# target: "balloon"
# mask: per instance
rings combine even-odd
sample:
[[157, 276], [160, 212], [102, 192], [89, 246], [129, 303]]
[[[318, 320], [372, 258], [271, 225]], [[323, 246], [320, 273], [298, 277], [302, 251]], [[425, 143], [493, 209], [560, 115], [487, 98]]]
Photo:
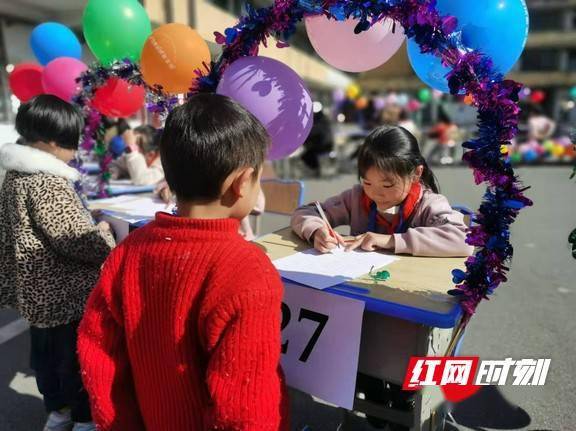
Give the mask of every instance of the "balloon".
[[386, 96], [386, 105], [394, 105], [398, 104], [398, 95], [395, 93], [393, 92]]
[[272, 143], [268, 156], [269, 160], [277, 160], [289, 155], [302, 145], [308, 136], [313, 125], [312, 101], [303, 81], [294, 71], [284, 64], [276, 60], [265, 57], [243, 57], [231, 64], [224, 73], [218, 86], [217, 93], [232, 98], [241, 104], [257, 118], [266, 128], [271, 138]]
[[415, 99], [411, 99], [407, 106], [407, 110], [410, 112], [415, 112], [420, 110], [422, 106], [420, 102]]
[[339, 103], [343, 101], [344, 100], [346, 96], [344, 90], [340, 88], [338, 88], [333, 91], [333, 100], [335, 103]]
[[427, 88], [423, 88], [418, 91], [418, 99], [423, 103], [427, 103], [431, 101], [432, 97], [432, 92]]
[[464, 98], [463, 102], [467, 105], [469, 106], [473, 105], [474, 101], [474, 96], [471, 94], [467, 94]]
[[557, 158], [561, 158], [564, 155], [565, 151], [565, 147], [559, 144], [555, 144], [552, 151], [552, 155]]
[[145, 91], [144, 87], [130, 84], [126, 81], [113, 77], [108, 80], [103, 86], [96, 91], [92, 102], [94, 107], [101, 113], [106, 116], [124, 118], [129, 117], [139, 111], [144, 104], [145, 98]]
[[44, 69], [42, 77], [42, 83], [45, 93], [55, 95], [66, 101], [70, 102], [72, 98], [78, 89], [78, 84], [76, 80], [83, 72], [87, 70], [87, 66], [82, 62], [74, 58], [60, 57], [50, 62]]
[[531, 93], [530, 98], [531, 101], [536, 104], [541, 104], [546, 98], [546, 94], [544, 91], [540, 90], [536, 90]]
[[572, 99], [576, 99], [576, 86], [574, 87], [572, 87], [569, 92], [570, 96]]
[[545, 140], [547, 141], [544, 141], [542, 146], [545, 151], [551, 154], [553, 151], [555, 145], [554, 141], [550, 140]]
[[9, 76], [9, 84], [10, 88], [14, 94], [21, 102], [25, 102], [29, 100], [33, 97], [44, 93], [42, 82], [43, 67], [39, 65], [30, 63], [24, 63], [16, 66]]
[[523, 154], [523, 158], [525, 162], [530, 163], [537, 161], [539, 157], [538, 156], [537, 152], [533, 149], [530, 149]]
[[450, 68], [443, 66], [440, 59], [431, 54], [423, 54], [420, 52], [420, 48], [414, 40], [409, 39], [407, 45], [409, 61], [414, 71], [422, 82], [436, 90], [446, 93], [450, 92], [448, 84], [445, 76], [450, 72]]
[[397, 102], [398, 106], [402, 107], [403, 108], [407, 106], [410, 100], [408, 95], [404, 93], [402, 93], [398, 95]]
[[125, 151], [127, 147], [125, 142], [123, 138], [122, 137], [117, 135], [113, 137], [110, 141], [108, 148], [109, 150], [112, 154], [114, 158], [117, 158], [122, 155]]
[[519, 95], [520, 100], [524, 100], [526, 99], [531, 95], [532, 91], [529, 87], [523, 87], [520, 92]]
[[565, 150], [565, 156], [568, 158], [572, 159], [576, 158], [576, 146], [574, 145], [564, 146]]
[[38, 25], [32, 32], [30, 38], [30, 46], [39, 62], [44, 65], [57, 58], [62, 57], [67, 57], [81, 59], [82, 53], [82, 49], [79, 41], [75, 34], [67, 27], [62, 24], [54, 22], [48, 22]]
[[353, 33], [360, 20], [352, 18], [341, 21], [330, 19], [323, 15], [305, 17], [305, 24], [308, 36], [313, 47], [320, 57], [335, 68], [349, 72], [362, 72], [377, 68], [389, 60], [399, 49], [406, 38], [402, 26], [391, 19], [386, 19], [378, 22], [367, 30], [357, 34]]
[[196, 70], [204, 70], [204, 64], [209, 65], [211, 60], [209, 48], [203, 38], [194, 30], [188, 26], [183, 24], [172, 23], [164, 25], [156, 29], [146, 41], [142, 52], [141, 67], [143, 78], [150, 86], [161, 85], [165, 92], [175, 94], [187, 92], [191, 86]]
[[378, 96], [373, 99], [374, 107], [375, 109], [379, 111], [382, 110], [386, 106], [386, 102], [385, 98], [381, 96]]
[[353, 100], [357, 99], [360, 95], [361, 93], [361, 89], [358, 85], [353, 83], [348, 86], [346, 90], [346, 94], [347, 98]]
[[[517, 61], [524, 49], [527, 40], [529, 23], [528, 9], [524, 0], [485, 0], [472, 2], [459, 0], [437, 0], [437, 8], [441, 15], [448, 15], [455, 16], [458, 20], [458, 25], [455, 32], [461, 32], [461, 39], [464, 47], [480, 51], [491, 58], [496, 71], [503, 74], [508, 73]], [[412, 38], [408, 43], [408, 55], [413, 68], [421, 80], [432, 87], [445, 92], [450, 92], [445, 76], [451, 69], [443, 66], [440, 60], [432, 54], [422, 54], [418, 45]]]
[[127, 58], [133, 61], [138, 61], [144, 44], [152, 30], [150, 20], [144, 8], [137, 0], [89, 0], [83, 14], [83, 31], [88, 45], [96, 57], [105, 65]]
[[514, 153], [510, 155], [510, 159], [511, 163], [516, 164], [521, 162], [522, 160], [522, 154], [520, 153]]
[[369, 100], [365, 97], [360, 97], [356, 102], [356, 104], [355, 105], [357, 109], [362, 110], [368, 107], [369, 103]]

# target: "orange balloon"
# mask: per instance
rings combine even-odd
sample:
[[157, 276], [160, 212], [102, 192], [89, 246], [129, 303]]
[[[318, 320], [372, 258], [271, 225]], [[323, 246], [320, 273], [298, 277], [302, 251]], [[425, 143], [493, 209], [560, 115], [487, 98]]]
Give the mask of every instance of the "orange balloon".
[[209, 66], [211, 58], [208, 45], [198, 33], [187, 25], [175, 23], [159, 26], [146, 40], [141, 57], [141, 70], [144, 81], [151, 86], [160, 85], [165, 92], [173, 94], [186, 93], [189, 89], [195, 77], [195, 70], [205, 71], [204, 63]]
[[565, 156], [566, 156], [573, 159], [576, 158], [576, 145], [570, 145], [565, 147]]
[[367, 98], [363, 97], [362, 97], [356, 101], [356, 108], [361, 110], [366, 108], [368, 106], [369, 102]]

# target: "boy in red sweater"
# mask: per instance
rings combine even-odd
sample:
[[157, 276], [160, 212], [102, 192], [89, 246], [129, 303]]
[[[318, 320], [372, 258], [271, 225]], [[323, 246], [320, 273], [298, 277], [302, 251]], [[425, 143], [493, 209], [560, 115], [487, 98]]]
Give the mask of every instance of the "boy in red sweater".
[[260, 188], [260, 177], [269, 139], [264, 127], [241, 106], [226, 97], [212, 94], [199, 94], [169, 114], [160, 144], [161, 158], [168, 184], [177, 198], [177, 216], [158, 212], [154, 221], [134, 232], [116, 248], [105, 263], [101, 277], [89, 300], [79, 332], [78, 346], [84, 383], [90, 396], [94, 419], [101, 431], [154, 431], [235, 430], [274, 431], [287, 428], [286, 398], [279, 365], [280, 347], [280, 314], [283, 289], [278, 273], [263, 252], [238, 234], [239, 223], [254, 207]]

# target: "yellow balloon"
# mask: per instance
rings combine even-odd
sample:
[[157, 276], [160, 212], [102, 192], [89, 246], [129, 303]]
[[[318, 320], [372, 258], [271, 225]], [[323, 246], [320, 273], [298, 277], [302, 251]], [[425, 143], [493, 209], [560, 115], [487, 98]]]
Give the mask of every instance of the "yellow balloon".
[[565, 151], [565, 150], [564, 146], [560, 144], [555, 144], [557, 145], [554, 145], [552, 153], [555, 157], [561, 157], [564, 155]]
[[347, 87], [346, 92], [346, 94], [348, 98], [354, 100], [358, 98], [360, 96], [361, 92], [361, 88], [356, 84], [351, 84]]

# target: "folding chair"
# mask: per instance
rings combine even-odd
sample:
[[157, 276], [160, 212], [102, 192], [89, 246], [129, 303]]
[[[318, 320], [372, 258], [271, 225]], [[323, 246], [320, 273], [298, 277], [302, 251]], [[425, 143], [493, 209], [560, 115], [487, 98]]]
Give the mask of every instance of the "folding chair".
[[[265, 179], [261, 181], [261, 187], [266, 199], [264, 212], [288, 216], [291, 216], [296, 209], [303, 205], [304, 186], [303, 182], [295, 180]], [[253, 216], [253, 220], [255, 219], [255, 226], [254, 231], [257, 237], [260, 235], [260, 216]]]

